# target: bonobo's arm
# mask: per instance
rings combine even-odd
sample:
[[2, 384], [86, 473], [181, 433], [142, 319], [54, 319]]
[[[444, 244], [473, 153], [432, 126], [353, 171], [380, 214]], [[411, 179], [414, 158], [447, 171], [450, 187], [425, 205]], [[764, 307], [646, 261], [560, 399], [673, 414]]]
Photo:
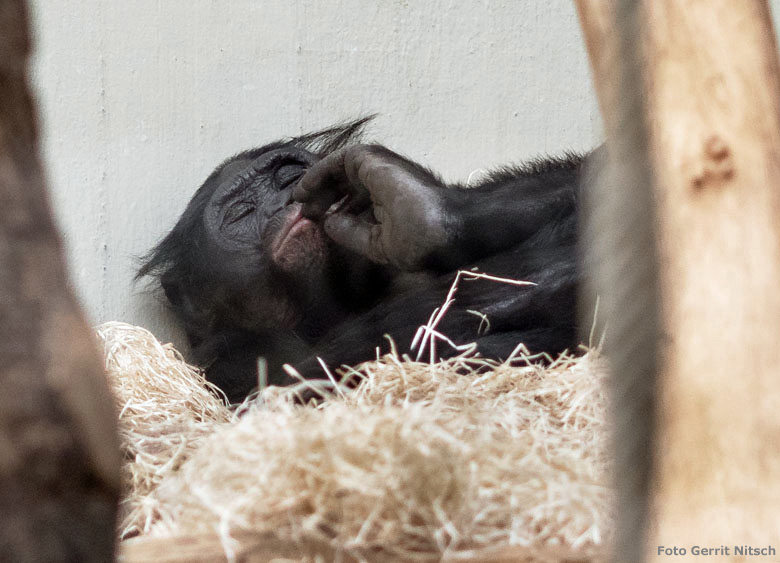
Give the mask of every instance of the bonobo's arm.
[[[537, 171], [526, 173], [514, 171], [473, 188], [446, 185], [427, 169], [381, 146], [375, 145], [357, 145], [334, 152], [310, 168], [294, 190], [294, 198], [304, 204], [303, 213], [310, 218], [324, 221], [324, 229], [336, 242], [380, 263], [393, 265], [407, 271], [426, 269], [447, 271], [511, 247], [529, 238], [551, 222], [572, 212], [576, 191], [573, 187], [575, 173], [552, 169], [541, 173]], [[367, 220], [364, 211], [372, 207], [375, 221]], [[341, 200], [340, 204], [329, 211], [332, 205]]]
[[[575, 217], [570, 217], [560, 230], [555, 246], [519, 245], [512, 249], [473, 263], [479, 270], [502, 278], [530, 280], [535, 284], [519, 286], [486, 280], [476, 281], [461, 280], [455, 300], [436, 326], [436, 331], [461, 344], [475, 342], [481, 355], [488, 358], [506, 359], [521, 341], [532, 353], [541, 352], [556, 355], [566, 349], [573, 350], [577, 343], [575, 295], [579, 276], [576, 266], [575, 243]], [[452, 286], [455, 274], [446, 274], [436, 278], [423, 288], [406, 292], [383, 302], [361, 315], [336, 327], [316, 344], [310, 356], [291, 357], [290, 362], [305, 379], [325, 377], [319, 358], [332, 369], [374, 359], [376, 346], [387, 352], [388, 345], [383, 336], [387, 334], [393, 338], [399, 354], [411, 353], [410, 345], [419, 327], [426, 325], [432, 312], [443, 303]], [[459, 352], [440, 341], [436, 349], [438, 359], [449, 357]], [[483, 320], [472, 313], [477, 310], [487, 316], [490, 326], [484, 334], [480, 330]]]

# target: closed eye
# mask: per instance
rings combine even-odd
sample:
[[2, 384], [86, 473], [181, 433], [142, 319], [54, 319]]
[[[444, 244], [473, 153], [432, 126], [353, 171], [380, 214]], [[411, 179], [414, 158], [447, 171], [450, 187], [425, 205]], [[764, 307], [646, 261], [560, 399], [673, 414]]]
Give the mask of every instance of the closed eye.
[[285, 164], [279, 167], [275, 172], [274, 179], [277, 189], [281, 190], [287, 188], [299, 179], [305, 173], [305, 169], [301, 164], [298, 163], [294, 164]]
[[241, 202], [229, 207], [225, 214], [223, 221], [223, 224], [230, 225], [235, 223], [251, 215], [256, 209], [255, 204], [250, 202]]

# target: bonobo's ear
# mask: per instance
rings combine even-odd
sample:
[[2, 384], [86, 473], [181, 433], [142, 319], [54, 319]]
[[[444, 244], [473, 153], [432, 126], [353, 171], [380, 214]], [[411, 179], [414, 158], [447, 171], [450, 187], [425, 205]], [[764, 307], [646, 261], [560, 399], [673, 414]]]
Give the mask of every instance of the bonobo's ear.
[[196, 306], [195, 301], [189, 293], [185, 290], [180, 282], [175, 276], [168, 274], [163, 274], [160, 279], [161, 286], [172, 308], [178, 315], [183, 322], [185, 329], [190, 336], [191, 342], [193, 332], [199, 332], [198, 329], [204, 317], [204, 312], [200, 306]]
[[181, 290], [181, 286], [178, 281], [174, 281], [169, 275], [163, 275], [160, 281], [163, 290], [166, 297], [173, 307], [179, 308], [182, 304], [183, 298]]
[[171, 308], [178, 317], [189, 341], [190, 346], [195, 347], [201, 344], [208, 329], [208, 325], [205, 321], [206, 316], [202, 306], [196, 306], [195, 302], [189, 294], [182, 288], [182, 284], [171, 275], [164, 274], [160, 279], [160, 283]]

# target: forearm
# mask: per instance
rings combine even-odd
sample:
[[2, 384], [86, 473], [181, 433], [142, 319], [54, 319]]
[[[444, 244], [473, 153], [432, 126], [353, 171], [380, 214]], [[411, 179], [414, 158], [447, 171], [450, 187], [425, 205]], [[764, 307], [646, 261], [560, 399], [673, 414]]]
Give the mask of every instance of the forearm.
[[543, 185], [531, 179], [522, 178], [517, 181], [470, 188], [456, 186], [449, 188], [445, 199], [448, 237], [446, 246], [433, 253], [426, 267], [441, 270], [449, 270], [512, 247], [530, 238], [545, 228], [553, 226], [556, 222], [574, 213], [576, 191], [571, 182]]

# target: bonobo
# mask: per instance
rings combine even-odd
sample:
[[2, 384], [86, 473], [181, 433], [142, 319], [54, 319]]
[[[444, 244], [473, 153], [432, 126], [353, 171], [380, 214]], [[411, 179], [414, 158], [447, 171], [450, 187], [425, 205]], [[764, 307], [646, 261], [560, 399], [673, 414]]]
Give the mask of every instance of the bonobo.
[[[232, 402], [243, 399], [257, 384], [257, 357], [266, 358], [270, 384], [292, 383], [281, 366], [287, 362], [306, 378], [325, 377], [317, 358], [332, 368], [375, 358], [377, 346], [387, 346], [386, 334], [406, 353], [418, 328], [445, 299], [458, 270], [475, 270], [494, 276], [534, 282], [526, 287], [484, 280], [460, 283], [454, 302], [435, 329], [458, 344], [475, 342], [482, 357], [505, 359], [522, 342], [530, 352], [559, 353], [576, 345], [575, 302], [579, 275], [576, 258], [577, 204], [582, 158], [571, 155], [498, 170], [477, 186], [447, 185], [434, 172], [379, 145], [358, 144], [366, 119], [246, 151], [220, 164], [197, 191], [173, 230], [148, 254], [138, 276], [156, 275], [191, 341], [193, 361], [206, 369], [207, 378], [221, 388]], [[458, 352], [442, 342], [436, 348], [442, 359]]]

